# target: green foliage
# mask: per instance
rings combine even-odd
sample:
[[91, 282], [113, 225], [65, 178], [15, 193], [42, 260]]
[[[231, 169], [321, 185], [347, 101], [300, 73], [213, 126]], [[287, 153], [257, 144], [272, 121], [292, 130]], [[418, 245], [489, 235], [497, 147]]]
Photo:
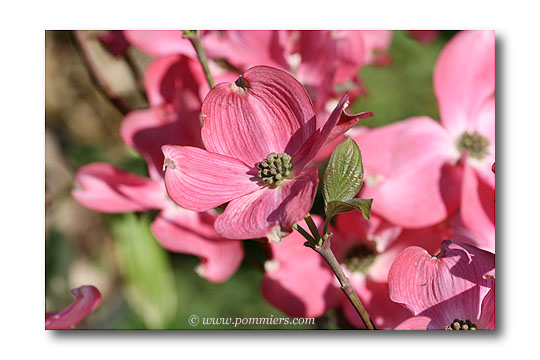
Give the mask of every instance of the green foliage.
[[346, 140], [337, 146], [332, 154], [325, 172], [323, 182], [323, 195], [325, 202], [326, 211], [328, 214], [328, 203], [335, 200], [342, 201], [346, 201], [352, 199], [358, 192], [362, 185], [363, 171], [363, 167], [360, 149], [354, 140], [349, 137]]
[[156, 329], [167, 328], [176, 311], [177, 297], [174, 276], [172, 272], [167, 252], [158, 244], [151, 233], [149, 220], [145, 218], [137, 219], [134, 213], [121, 216], [118, 221], [113, 221], [113, 232], [115, 239], [115, 248], [121, 268], [124, 283], [125, 297], [132, 308], [143, 320], [148, 328]]
[[340, 213], [348, 212], [354, 210], [360, 210], [363, 216], [368, 220], [370, 219], [371, 206], [373, 199], [364, 199], [354, 198], [349, 200], [345, 201], [334, 200], [329, 203], [327, 209], [327, 216], [330, 218]]
[[372, 199], [358, 199], [353, 197], [359, 192], [362, 185], [363, 171], [363, 167], [360, 149], [356, 143], [350, 137], [337, 146], [332, 154], [324, 175], [323, 184], [323, 195], [325, 203], [326, 222], [325, 231], [330, 220], [337, 214], [354, 210], [360, 210], [365, 218], [369, 220]]
[[439, 119], [438, 106], [433, 90], [432, 76], [435, 63], [441, 50], [452, 33], [442, 32], [435, 42], [431, 44], [422, 44], [410, 37], [406, 31], [394, 31], [392, 43], [389, 52], [392, 57], [392, 63], [387, 66], [365, 66], [360, 70], [360, 75], [366, 85], [368, 96], [358, 98], [352, 109], [353, 112], [366, 111], [373, 111], [374, 117], [360, 120], [359, 124], [374, 127], [380, 126], [408, 118], [412, 116], [429, 116], [435, 119]]

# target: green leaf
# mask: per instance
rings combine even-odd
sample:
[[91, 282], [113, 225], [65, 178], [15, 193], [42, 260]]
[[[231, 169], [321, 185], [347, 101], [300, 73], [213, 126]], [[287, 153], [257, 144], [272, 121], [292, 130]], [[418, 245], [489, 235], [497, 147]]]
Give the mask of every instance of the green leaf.
[[143, 320], [148, 328], [155, 329], [166, 328], [168, 323], [173, 320], [176, 312], [177, 298], [174, 276], [172, 272], [167, 252], [160, 246], [153, 236], [150, 229], [150, 221], [146, 218], [137, 219], [136, 215], [132, 213], [116, 218], [112, 225], [115, 242], [115, 249], [121, 268], [121, 272], [124, 279], [124, 286], [125, 296], [130, 306]]
[[340, 213], [348, 212], [354, 210], [360, 210], [365, 218], [368, 220], [370, 219], [370, 212], [371, 206], [373, 199], [366, 199], [355, 198], [345, 201], [334, 200], [328, 203], [327, 210], [327, 219], [330, 219], [334, 216]]
[[333, 201], [337, 201], [346, 202], [354, 198], [362, 186], [363, 168], [361, 154], [360, 150], [356, 143], [349, 136], [346, 140], [337, 146], [332, 154], [328, 165], [324, 175], [323, 184], [323, 195], [325, 203], [325, 210], [328, 217], [328, 204]]

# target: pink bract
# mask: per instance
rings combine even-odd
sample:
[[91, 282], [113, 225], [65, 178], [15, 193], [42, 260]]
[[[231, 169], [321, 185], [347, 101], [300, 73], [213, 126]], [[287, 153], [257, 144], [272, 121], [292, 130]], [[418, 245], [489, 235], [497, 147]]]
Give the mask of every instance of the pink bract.
[[[235, 83], [220, 83], [209, 92], [202, 105], [203, 126], [202, 137], [206, 150], [192, 147], [168, 145], [163, 147], [165, 158], [165, 184], [170, 197], [183, 208], [195, 211], [204, 211], [228, 202], [226, 209], [217, 219], [215, 225], [216, 231], [224, 237], [234, 239], [247, 239], [265, 237], [272, 241], [278, 241], [290, 232], [293, 224], [302, 219], [311, 208], [318, 183], [317, 169], [305, 167], [325, 143], [338, 123], [371, 116], [371, 113], [363, 113], [352, 116], [344, 114], [347, 96], [343, 97], [322, 128], [317, 128], [313, 105], [304, 87], [288, 73], [268, 66], [257, 66], [247, 70]], [[279, 160], [293, 165], [286, 169], [279, 165], [279, 178], [272, 175], [262, 175], [262, 164], [273, 156], [285, 156]]]
[[201, 146], [199, 114], [201, 99], [209, 89], [199, 64], [195, 60], [179, 55], [171, 55], [152, 62], [148, 67], [145, 78], [145, 84], [151, 108], [130, 112], [124, 119], [120, 128], [120, 133], [125, 143], [139, 152], [147, 161], [150, 178], [143, 178], [103, 163], [93, 163], [80, 168], [75, 175], [76, 188], [72, 191], [74, 198], [84, 206], [93, 210], [108, 213], [118, 213], [135, 211], [162, 210], [152, 224], [152, 231], [162, 246], [171, 251], [196, 255], [202, 261], [196, 270], [198, 274], [209, 281], [220, 282], [225, 281], [236, 272], [243, 258], [243, 248], [240, 242], [228, 240], [218, 236], [214, 230], [215, 211], [197, 213], [178, 207], [168, 196], [164, 185], [162, 167], [164, 159], [160, 147], [166, 144]]
[[56, 313], [46, 312], [45, 315], [45, 329], [50, 330], [63, 330], [71, 328], [80, 322], [96, 309], [99, 305], [101, 301], [101, 293], [93, 286], [82, 286], [71, 290], [73, 294], [76, 298], [75, 301], [70, 305], [61, 311]]
[[461, 322], [469, 321], [479, 329], [495, 329], [495, 300], [494, 296], [495, 282], [494, 278], [495, 256], [491, 253], [472, 246], [449, 240], [444, 240], [441, 245], [441, 249], [438, 255], [433, 256], [421, 247], [413, 246], [402, 251], [392, 265], [388, 277], [391, 299], [404, 305], [414, 313], [417, 318], [410, 319], [399, 325], [397, 329], [444, 329], [454, 323], [456, 319]]
[[435, 224], [445, 220], [459, 208], [464, 223], [482, 238], [481, 248], [494, 249], [494, 195], [495, 177], [491, 169], [495, 155], [495, 40], [493, 31], [465, 31], [457, 34], [441, 52], [434, 71], [434, 86], [440, 109], [441, 123], [425, 117], [417, 117], [352, 136], [361, 146], [365, 161], [365, 183], [363, 196], [375, 198], [373, 210], [390, 221], [402, 226], [418, 228]]

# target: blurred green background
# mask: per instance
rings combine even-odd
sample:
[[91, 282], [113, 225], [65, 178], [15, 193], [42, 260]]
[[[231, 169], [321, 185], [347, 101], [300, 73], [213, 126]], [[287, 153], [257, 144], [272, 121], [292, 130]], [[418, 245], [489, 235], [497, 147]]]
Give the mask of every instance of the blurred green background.
[[[240, 269], [231, 279], [221, 284], [211, 283], [199, 277], [194, 270], [199, 260], [192, 256], [166, 252], [155, 240], [149, 228], [152, 214], [132, 214], [110, 215], [93, 212], [82, 207], [71, 196], [74, 172], [80, 167], [91, 162], [103, 161], [140, 175], [146, 175], [146, 164], [142, 158], [124, 145], [117, 131], [123, 117], [95, 87], [76, 48], [71, 31], [46, 31], [46, 260], [45, 283], [47, 311], [59, 311], [73, 301], [70, 289], [87, 284], [95, 285], [102, 294], [102, 303], [95, 312], [75, 328], [82, 329], [192, 329], [232, 328], [228, 326], [189, 326], [187, 319], [192, 313], [202, 317], [288, 317], [265, 302], [259, 290], [265, 256], [264, 245], [251, 241], [244, 241], [246, 256]], [[361, 124], [374, 127], [401, 120], [411, 116], [426, 115], [438, 119], [438, 110], [432, 87], [432, 71], [440, 50], [455, 32], [449, 31], [441, 32], [435, 42], [425, 45], [416, 41], [404, 31], [395, 31], [390, 52], [393, 59], [391, 65], [384, 67], [369, 66], [362, 68], [360, 72], [370, 95], [353, 103], [353, 110], [374, 112], [374, 118], [361, 120]], [[105, 66], [117, 92], [126, 98], [135, 109], [148, 106], [137, 88], [133, 70], [141, 75], [151, 59], [132, 47], [128, 54], [132, 67], [122, 59], [113, 59], [95, 41], [92, 48]], [[316, 321], [316, 326], [242, 326], [241, 329], [263, 329], [346, 328], [350, 327], [338, 309], [330, 312]]]

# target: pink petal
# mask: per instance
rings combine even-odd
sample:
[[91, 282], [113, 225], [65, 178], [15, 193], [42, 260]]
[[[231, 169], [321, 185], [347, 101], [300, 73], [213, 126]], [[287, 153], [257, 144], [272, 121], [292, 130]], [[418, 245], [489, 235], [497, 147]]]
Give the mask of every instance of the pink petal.
[[397, 225], [410, 228], [418, 228], [441, 222], [459, 206], [460, 187], [459, 168], [445, 165], [458, 157], [453, 140], [437, 122], [427, 117], [416, 117], [371, 130], [353, 138], [361, 148], [364, 168], [364, 183], [362, 197], [375, 199], [372, 210]]
[[495, 190], [479, 178], [476, 171], [466, 164], [464, 165], [462, 194], [461, 217], [464, 224], [476, 234], [480, 236], [483, 240], [483, 244], [490, 249], [494, 249], [495, 245]]
[[167, 198], [161, 183], [126, 172], [104, 163], [92, 163], [79, 169], [75, 175], [75, 188], [72, 192], [73, 197], [82, 205], [90, 209], [101, 212], [110, 213], [119, 213], [135, 211], [143, 211], [153, 209], [158, 209], [167, 204]]
[[410, 247], [401, 252], [390, 269], [388, 277], [390, 292], [390, 297], [393, 301], [403, 304], [417, 315], [431, 317], [430, 329], [442, 329], [456, 318], [463, 320], [469, 319], [474, 322], [479, 319], [482, 301], [493, 285], [493, 280], [482, 277], [494, 268], [494, 255], [490, 253], [471, 246], [451, 241], [444, 241], [441, 246], [441, 252], [436, 256], [432, 256], [423, 249], [415, 246]]
[[250, 194], [236, 199], [230, 202], [223, 213], [218, 218], [215, 224], [216, 231], [225, 238], [236, 239], [246, 239], [266, 237], [271, 241], [280, 241], [282, 237], [291, 232], [292, 225], [303, 219], [312, 206], [317, 188], [318, 180], [317, 169], [312, 168], [306, 170], [297, 177], [285, 181], [280, 185], [274, 188], [266, 187]]
[[345, 107], [348, 101], [348, 96], [346, 93], [340, 100], [335, 108], [322, 128], [313, 133], [310, 138], [306, 141], [302, 147], [293, 157], [293, 164], [295, 164], [293, 170], [299, 172], [314, 158], [322, 147], [327, 143], [332, 141], [342, 135], [341, 131], [347, 131], [358, 119], [369, 117], [373, 115], [372, 113], [366, 112], [350, 115], [345, 112]]
[[489, 141], [489, 145], [487, 149], [487, 154], [481, 159], [476, 159], [468, 157], [466, 163], [476, 170], [478, 176], [487, 184], [493, 188], [495, 188], [495, 175], [492, 169], [492, 166], [495, 161], [495, 152], [496, 148], [495, 143], [495, 98], [491, 97], [481, 106], [475, 117], [475, 123], [470, 125], [469, 132], [472, 133], [477, 132]]
[[315, 130], [315, 118], [312, 104], [306, 91], [301, 84], [286, 72], [265, 66], [256, 66], [246, 71], [242, 76], [243, 81], [247, 84], [247, 89], [239, 87], [234, 83], [222, 83], [213, 88], [205, 99], [202, 106], [202, 114], [204, 123], [202, 131], [203, 141], [208, 151], [226, 155], [243, 161], [250, 166], [260, 162], [271, 152], [295, 154], [302, 145]]
[[126, 144], [135, 149], [144, 157], [148, 165], [150, 174], [153, 179], [161, 179], [163, 173], [162, 170], [164, 158], [161, 149], [162, 146], [167, 144], [189, 146], [202, 147], [202, 140], [200, 136], [200, 124], [198, 118], [198, 111], [187, 111], [187, 110], [170, 113], [163, 111], [165, 110], [157, 109], [136, 110], [127, 114], [120, 126], [120, 134]]
[[[369, 64], [376, 64], [381, 61], [380, 57], [389, 49], [391, 44], [393, 35], [392, 31], [384, 30], [363, 30], [361, 31], [365, 48], [364, 63]], [[387, 59], [387, 55], [383, 57]]]
[[73, 303], [63, 310], [56, 313], [45, 313], [45, 329], [50, 330], [63, 330], [68, 329], [80, 322], [96, 309], [99, 305], [101, 301], [101, 293], [93, 286], [88, 285], [73, 289], [72, 292], [75, 295], [76, 299]]
[[[374, 262], [368, 270], [367, 274], [370, 280], [382, 283], [387, 283], [388, 273], [394, 261], [401, 251], [410, 246], [420, 246], [429, 251], [434, 252], [438, 251], [438, 246], [443, 240], [447, 238], [445, 229], [438, 225], [417, 229], [404, 229], [399, 233], [399, 237], [396, 238], [397, 229], [393, 228], [391, 223], [382, 223], [378, 233], [380, 237], [385, 236], [385, 230], [390, 233], [391, 238], [387, 240], [389, 243], [385, 249], [379, 252]], [[385, 228], [385, 225], [390, 228]]]
[[404, 321], [395, 327], [394, 330], [428, 330], [428, 326], [431, 321], [431, 318], [423, 316], [416, 316], [408, 319]]
[[184, 146], [165, 145], [162, 149], [165, 159], [165, 186], [170, 197], [184, 209], [196, 211], [205, 211], [242, 196], [260, 189], [254, 170], [235, 158], [208, 152], [198, 148]]
[[242, 243], [238, 241], [224, 239], [217, 235], [213, 226], [215, 215], [209, 212], [197, 213], [181, 209], [170, 209], [161, 213], [152, 224], [152, 230], [161, 245], [168, 250], [175, 252], [195, 255], [200, 258], [201, 262], [196, 271], [204, 278], [213, 282], [222, 282], [230, 278], [238, 269], [242, 261], [244, 253]]
[[[401, 322], [411, 316], [411, 312], [406, 309], [402, 306], [391, 301], [388, 294], [388, 283], [378, 283], [369, 281], [354, 281], [353, 286], [355, 290], [360, 297], [370, 316], [378, 329], [384, 329], [389, 330], [393, 328]], [[358, 328], [364, 328], [363, 322], [350, 302], [343, 294], [342, 296], [342, 302], [345, 315], [348, 321], [354, 326]]]
[[[336, 226], [337, 230], [332, 243], [332, 248], [337, 258], [343, 258], [349, 248], [357, 244], [365, 244], [374, 248], [377, 252], [382, 253], [398, 238], [403, 229], [388, 222], [382, 218], [373, 214], [368, 222], [359, 211], [351, 211], [353, 212], [343, 213], [336, 216]], [[386, 277], [382, 280], [386, 281]]]
[[[182, 55], [175, 54], [162, 58], [157, 59], [150, 63], [145, 73], [145, 87], [151, 107], [157, 107], [169, 105], [175, 108], [181, 108], [185, 111], [197, 111], [197, 120], [202, 100], [210, 90], [200, 64], [198, 61]], [[164, 110], [172, 111], [169, 108]]]
[[215, 58], [224, 58], [231, 64], [242, 71], [257, 65], [263, 65], [275, 67], [288, 70], [289, 65], [286, 59], [286, 46], [282, 35], [283, 31], [271, 30], [229, 30], [225, 31], [212, 31], [205, 35], [204, 42], [210, 57]]
[[474, 115], [483, 102], [494, 94], [495, 88], [495, 35], [493, 31], [462, 31], [456, 35], [445, 47], [441, 53], [437, 62], [434, 73], [434, 89], [438, 100], [442, 123], [455, 137], [460, 136], [467, 128], [468, 124], [475, 121]]
[[130, 43], [136, 47], [154, 57], [160, 57], [175, 54], [183, 54], [196, 59], [196, 54], [189, 40], [183, 38], [183, 32], [179, 30], [127, 30], [123, 33]]
[[478, 324], [481, 328], [489, 330], [495, 330], [495, 287], [492, 287], [489, 291], [484, 298], [482, 303], [481, 316]]
[[332, 67], [336, 68], [332, 84], [342, 83], [350, 80], [355, 77], [363, 63], [365, 51], [364, 48], [363, 35], [361, 31], [342, 31], [314, 30], [312, 31], [300, 31], [299, 52], [302, 60], [298, 70], [298, 76], [305, 82], [309, 84], [317, 84], [321, 83], [326, 74]]
[[[268, 302], [289, 316], [298, 317], [318, 317], [322, 315], [328, 310], [337, 306], [341, 293], [336, 284], [337, 281], [328, 266], [316, 252], [304, 246], [306, 239], [295, 231], [285, 238], [282, 243], [269, 243], [272, 254], [272, 258], [265, 264], [266, 271], [261, 284], [262, 294]], [[320, 225], [323, 221], [318, 216], [312, 216], [316, 223]], [[305, 222], [301, 220], [300, 225], [307, 230]]]

